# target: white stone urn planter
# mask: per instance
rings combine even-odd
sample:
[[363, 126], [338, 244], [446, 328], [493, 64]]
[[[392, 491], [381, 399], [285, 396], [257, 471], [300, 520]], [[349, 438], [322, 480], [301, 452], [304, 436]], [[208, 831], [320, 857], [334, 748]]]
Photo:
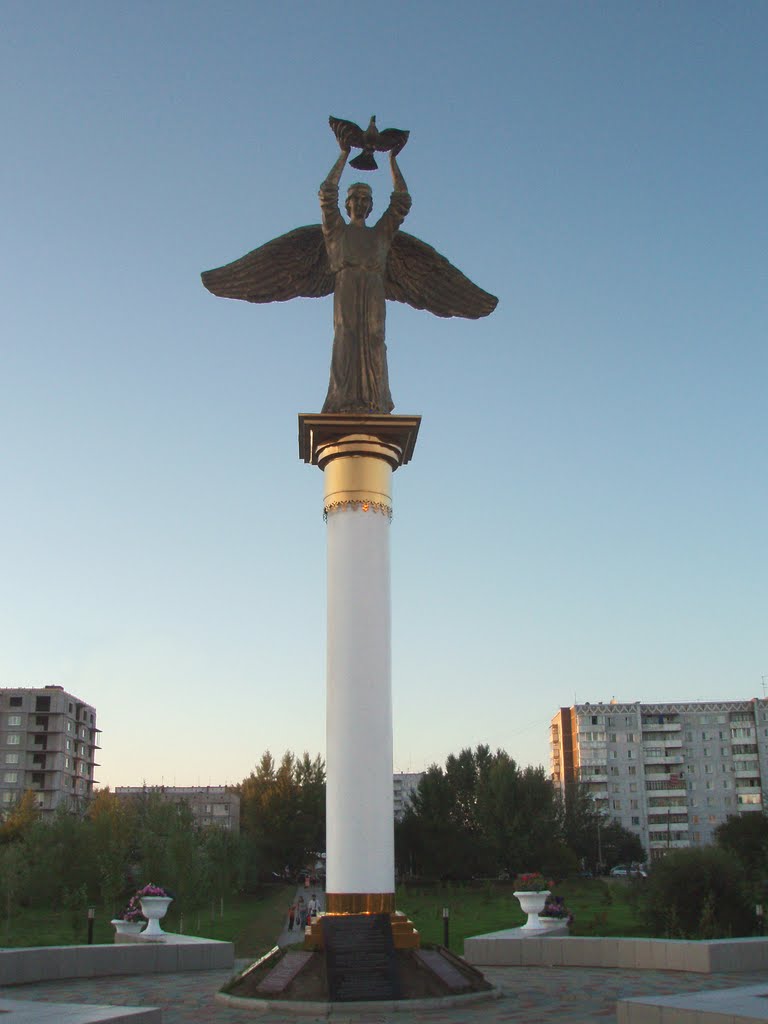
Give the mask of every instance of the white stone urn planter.
[[544, 927], [539, 920], [539, 914], [544, 908], [547, 898], [550, 894], [549, 890], [541, 891], [516, 891], [512, 894], [517, 898], [523, 911], [527, 916], [527, 920], [520, 930], [526, 932], [543, 931]]
[[145, 896], [140, 899], [142, 912], [148, 920], [147, 928], [141, 933], [142, 939], [160, 939], [166, 934], [161, 928], [159, 922], [165, 915], [170, 904], [173, 901], [171, 897]]
[[110, 923], [114, 926], [117, 935], [136, 935], [140, 934], [145, 924], [145, 921], [126, 921], [122, 919], [112, 919]]

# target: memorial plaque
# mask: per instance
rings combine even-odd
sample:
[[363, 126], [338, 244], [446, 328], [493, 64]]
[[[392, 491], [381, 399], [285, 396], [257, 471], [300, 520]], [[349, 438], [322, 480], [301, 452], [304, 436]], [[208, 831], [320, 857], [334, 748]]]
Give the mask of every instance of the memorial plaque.
[[343, 1002], [397, 999], [401, 998], [400, 980], [389, 914], [327, 915], [322, 918], [322, 924], [329, 998], [332, 1002]]

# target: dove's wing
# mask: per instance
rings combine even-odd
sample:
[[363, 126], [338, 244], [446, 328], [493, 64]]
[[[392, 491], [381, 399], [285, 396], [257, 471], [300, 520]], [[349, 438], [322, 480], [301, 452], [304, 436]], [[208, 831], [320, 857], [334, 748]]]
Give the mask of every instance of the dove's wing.
[[226, 266], [205, 272], [201, 275], [204, 286], [215, 295], [258, 303], [289, 300], [298, 297], [319, 297], [332, 293], [334, 286], [334, 276], [330, 269], [320, 224], [298, 228], [265, 244]]
[[409, 136], [409, 131], [390, 128], [380, 131], [375, 147], [376, 150], [382, 152], [393, 150], [397, 153], [404, 147], [408, 140]]
[[356, 124], [350, 121], [336, 118], [330, 115], [329, 123], [339, 143], [348, 147], [361, 148], [364, 146], [363, 133], [362, 129]]
[[406, 303], [418, 309], [425, 309], [440, 317], [461, 317], [475, 319], [489, 315], [496, 307], [498, 299], [477, 286], [432, 247], [407, 233], [398, 231], [393, 238], [386, 267], [385, 288], [386, 298]]

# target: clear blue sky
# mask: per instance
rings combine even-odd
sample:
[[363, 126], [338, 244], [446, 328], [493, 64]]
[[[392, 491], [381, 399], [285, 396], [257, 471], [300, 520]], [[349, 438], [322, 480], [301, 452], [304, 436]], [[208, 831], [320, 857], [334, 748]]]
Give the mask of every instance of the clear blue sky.
[[[394, 477], [393, 570], [395, 769], [414, 771], [478, 741], [505, 748], [522, 763], [547, 763], [548, 721], [558, 707], [579, 700], [711, 699], [759, 695], [768, 666], [766, 514], [766, 96], [768, 92], [768, 6], [762, 2], [592, 3], [394, 3], [6, 2], [0, 11], [3, 232], [0, 250], [2, 497], [0, 508], [0, 686], [60, 684], [97, 706], [103, 731], [102, 784], [217, 784], [243, 779], [264, 749], [324, 752], [325, 545], [320, 473], [297, 460], [297, 413], [318, 411], [325, 395], [331, 342], [331, 299], [258, 306], [213, 298], [198, 275], [318, 216], [316, 190], [337, 152], [327, 115], [411, 129], [400, 161], [414, 201], [406, 230], [432, 243], [501, 303], [483, 322], [445, 321], [393, 303], [388, 314], [390, 377], [397, 412], [424, 416], [415, 459]], [[379, 211], [391, 188], [385, 167], [371, 178]]]

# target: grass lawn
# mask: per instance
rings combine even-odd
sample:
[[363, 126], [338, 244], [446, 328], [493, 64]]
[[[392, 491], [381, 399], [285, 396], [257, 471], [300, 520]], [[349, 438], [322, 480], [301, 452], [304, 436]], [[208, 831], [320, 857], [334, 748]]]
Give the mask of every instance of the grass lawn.
[[[221, 917], [221, 904], [182, 914], [174, 903], [161, 923], [164, 930], [235, 942], [235, 956], [257, 956], [272, 947], [281, 930], [287, 907], [295, 891], [295, 885], [264, 886], [255, 894], [232, 897], [224, 902], [224, 913]], [[87, 942], [87, 919], [85, 911], [74, 913], [67, 911], [54, 912], [22, 907], [8, 920], [0, 919], [0, 944], [11, 947], [83, 944]], [[100, 907], [96, 907], [93, 943], [112, 943], [115, 930], [109, 922], [111, 916]]]
[[[449, 945], [454, 952], [462, 953], [464, 939], [471, 936], [522, 925], [526, 918], [509, 884], [472, 882], [419, 887], [399, 887], [395, 905], [413, 920], [425, 943], [443, 943], [442, 907], [449, 907]], [[235, 942], [236, 956], [255, 958], [270, 949], [282, 929], [285, 913], [295, 891], [295, 886], [268, 885], [251, 895], [232, 897], [225, 901], [222, 917], [220, 903], [186, 913], [174, 902], [163, 922], [164, 930]], [[555, 892], [563, 896], [575, 919], [572, 935], [632, 936], [648, 935], [637, 908], [638, 882], [597, 879], [569, 881], [557, 886]], [[8, 921], [0, 918], [0, 944], [13, 947], [79, 944], [87, 942], [87, 920], [85, 911], [56, 913], [21, 907]], [[107, 914], [97, 906], [94, 924], [94, 943], [110, 943], [115, 935]]]
[[[454, 952], [463, 953], [464, 938], [493, 931], [521, 926], [526, 919], [510, 886], [490, 882], [484, 885], [451, 883], [439, 886], [397, 888], [396, 907], [407, 914], [419, 931], [423, 942], [443, 943], [443, 928], [442, 907], [449, 907], [449, 945]], [[640, 918], [637, 906], [635, 882], [596, 879], [569, 881], [557, 886], [554, 892], [563, 896], [575, 919], [572, 935], [639, 936], [650, 934]]]

